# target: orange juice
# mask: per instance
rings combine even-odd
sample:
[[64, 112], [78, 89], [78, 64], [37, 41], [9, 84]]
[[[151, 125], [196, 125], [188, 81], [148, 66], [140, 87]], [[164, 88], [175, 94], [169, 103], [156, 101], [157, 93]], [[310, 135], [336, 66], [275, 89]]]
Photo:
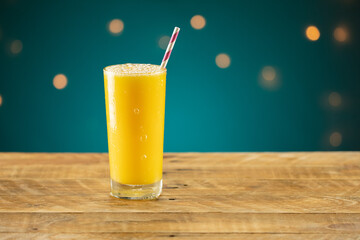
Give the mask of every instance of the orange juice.
[[[140, 199], [147, 198], [155, 198], [161, 193], [162, 174], [165, 101], [166, 69], [160, 69], [159, 65], [141, 64], [122, 64], [105, 67], [104, 71], [105, 93], [107, 120], [110, 172], [112, 187], [112, 195], [119, 197]], [[148, 185], [150, 190], [142, 192]], [[159, 191], [154, 195], [151, 191]]]

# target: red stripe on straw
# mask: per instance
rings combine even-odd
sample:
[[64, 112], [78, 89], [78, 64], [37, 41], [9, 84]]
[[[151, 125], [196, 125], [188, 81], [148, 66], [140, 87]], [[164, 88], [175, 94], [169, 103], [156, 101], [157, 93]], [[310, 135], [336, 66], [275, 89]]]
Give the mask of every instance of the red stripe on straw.
[[172, 50], [171, 49], [167, 52], [166, 53], [164, 56], [163, 61], [165, 61], [169, 59], [170, 55]]
[[171, 38], [170, 43], [174, 42], [175, 41], [177, 37], [179, 32], [176, 32]]

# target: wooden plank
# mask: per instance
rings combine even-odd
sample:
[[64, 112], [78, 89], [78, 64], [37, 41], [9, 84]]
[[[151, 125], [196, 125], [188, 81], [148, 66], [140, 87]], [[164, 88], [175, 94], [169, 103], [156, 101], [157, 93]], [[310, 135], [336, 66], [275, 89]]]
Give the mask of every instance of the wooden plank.
[[0, 159], [2, 165], [23, 165], [21, 166], [37, 164], [48, 165], [56, 165], [89, 164], [99, 164], [108, 163], [108, 153], [0, 153]]
[[259, 234], [219, 233], [181, 233], [176, 232], [172, 233], [82, 233], [78, 234], [74, 233], [0, 233], [0, 239], [5, 240], [32, 239], [31, 240], [83, 240], [117, 240], [121, 239], [144, 240], [187, 240], [191, 239], [196, 240], [212, 239], [239, 240], [296, 240], [310, 239], [323, 240], [360, 240], [359, 234], [277, 234], [271, 233]]
[[[352, 166], [324, 167], [269, 167], [265, 168], [259, 167], [247, 167], [227, 168], [199, 169], [191, 168], [189, 164], [188, 168], [171, 169], [170, 167], [164, 165], [164, 174], [169, 179], [184, 179], [189, 178], [193, 179], [226, 178], [234, 179], [238, 178], [259, 179], [360, 179], [360, 167]], [[17, 178], [55, 178], [70, 179], [93, 178], [104, 178], [109, 177], [109, 169], [107, 164], [97, 164], [77, 165], [28, 165], [0, 166], [0, 179]]]
[[[164, 169], [169, 178], [198, 178], [202, 179], [209, 178], [246, 178], [257, 179], [261, 178], [268, 179], [308, 179], [312, 178], [321, 179], [345, 179], [349, 178], [354, 179], [360, 179], [360, 152], [330, 153], [328, 153], [223, 153], [206, 153], [202, 154], [198, 153], [173, 153], [165, 154]], [[17, 153], [0, 153], [0, 178], [67, 178], [71, 179], [88, 178], [104, 178], [109, 177], [108, 154], [53, 154], [35, 153], [31, 154]]]
[[360, 167], [354, 166], [340, 166], [334, 167], [299, 167], [295, 166], [291, 167], [270, 167], [265, 168], [261, 167], [248, 167], [246, 166], [242, 167], [223, 169], [225, 168], [203, 169], [192, 169], [194, 168], [177, 169], [173, 170], [169, 169], [165, 166], [164, 173], [168, 178], [180, 179], [189, 178], [197, 179], [198, 178], [204, 179], [213, 178], [219, 179], [220, 178], [227, 178], [234, 179], [238, 178], [259, 179], [360, 179]]
[[326, 234], [335, 233], [355, 233], [360, 234], [360, 214], [261, 214], [219, 213], [197, 213], [195, 214], [183, 213], [75, 213], [4, 213], [0, 215], [0, 232], [29, 233], [97, 233], [132, 232], [136, 233], [147, 232], [169, 233], [173, 232], [192, 233], [306, 233], [317, 234], [322, 233]]
[[[360, 179], [360, 152], [342, 152], [318, 153], [313, 153], [208, 153], [201, 154], [199, 153], [173, 153], [165, 154], [164, 170], [168, 177], [173, 179], [180, 178], [250, 178], [255, 179], [259, 178], [270, 179], [295, 179], [299, 178], [304, 179], [310, 178], [323, 179], [345, 179], [349, 178], [356, 179]], [[53, 154], [35, 153], [31, 154], [17, 153], [0, 153], [1, 166], [0, 167], [0, 178], [67, 178], [71, 179], [88, 178], [105, 178], [109, 176], [108, 158], [108, 154]]]
[[[180, 168], [189, 167], [189, 163], [191, 158], [191, 167], [195, 168], [218, 167], [222, 167], [259, 166], [263, 167], [286, 166], [300, 166], [304, 167], [309, 166], [326, 167], [324, 166], [354, 165], [359, 166], [360, 162], [360, 152], [296, 152], [290, 153], [164, 153], [165, 163], [171, 163], [168, 167]], [[97, 164], [103, 163], [108, 165], [108, 154], [102, 153], [17, 153], [0, 153], [1, 165], [31, 165], [35, 164], [50, 165]]]
[[77, 164], [69, 165], [34, 165], [10, 165], [0, 166], [0, 178], [4, 179], [15, 178], [55, 178], [53, 179], [60, 178], [76, 179], [85, 178], [104, 178], [109, 177], [109, 169], [108, 165], [104, 164], [87, 164], [81, 165]]
[[236, 213], [360, 213], [360, 197], [340, 197], [322, 196], [318, 197], [304, 196], [278, 196], [259, 194], [250, 194], [244, 193], [235, 195], [187, 196], [173, 196], [169, 195], [160, 197], [160, 199], [155, 201], [138, 201], [120, 200], [112, 197], [108, 194], [98, 195], [93, 195], [33, 196], [35, 195], [0, 196], [0, 212], [104, 212], [144, 212], [161, 213], [184, 212], [188, 213], [209, 212]]
[[[224, 196], [233, 195], [260, 195], [283, 196], [324, 197], [360, 197], [360, 180], [356, 179], [320, 179], [315, 181], [312, 179], [230, 179], [226, 178], [218, 179], [211, 178], [207, 179], [169, 179], [165, 178], [162, 196], [216, 196], [220, 195]], [[74, 195], [84, 196], [91, 195], [108, 195], [110, 186], [109, 179], [105, 178], [79, 179], [18, 179], [0, 179], [0, 196], [14, 196], [18, 195], [23, 196], [31, 195], [38, 196], [51, 196]]]
[[196, 168], [199, 167], [209, 166], [214, 167], [229, 167], [254, 166], [267, 167], [282, 166], [280, 167], [289, 166], [300, 166], [304, 167], [309, 166], [317, 167], [347, 165], [360, 165], [360, 152], [293, 152], [295, 153], [288, 152], [286, 153], [168, 153], [164, 155], [164, 159], [174, 167], [180, 167], [180, 168], [189, 166], [189, 162], [191, 159], [191, 166]]

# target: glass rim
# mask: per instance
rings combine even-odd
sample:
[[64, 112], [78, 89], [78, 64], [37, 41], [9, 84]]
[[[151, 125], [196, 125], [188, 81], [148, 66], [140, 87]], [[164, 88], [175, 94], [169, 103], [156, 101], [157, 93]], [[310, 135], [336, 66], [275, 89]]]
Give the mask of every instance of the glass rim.
[[141, 76], [152, 75], [156, 75], [160, 74], [167, 73], [167, 69], [165, 68], [164, 68], [158, 71], [152, 72], [124, 72], [118, 71], [118, 72], [110, 70], [108, 68], [116, 66], [129, 64], [140, 65], [147, 65], [156, 66], [160, 69], [160, 65], [154, 64], [133, 63], [132, 63], [126, 63], [122, 64], [115, 64], [107, 66], [103, 68], [103, 72], [107, 74], [112, 74], [118, 76]]

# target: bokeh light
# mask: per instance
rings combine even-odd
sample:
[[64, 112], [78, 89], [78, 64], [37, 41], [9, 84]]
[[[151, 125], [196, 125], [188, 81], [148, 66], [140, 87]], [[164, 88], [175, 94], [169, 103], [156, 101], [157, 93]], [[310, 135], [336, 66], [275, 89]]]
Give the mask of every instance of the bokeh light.
[[1, 93], [0, 96], [0, 108], [2, 106], [3, 100]]
[[332, 92], [332, 94], [331, 92], [328, 98], [329, 104], [333, 107], [338, 107], [340, 106], [342, 102], [342, 98], [340, 94], [336, 92]]
[[114, 35], [118, 35], [122, 32], [124, 28], [124, 24], [122, 20], [118, 19], [113, 19], [108, 25], [109, 32], [113, 34]]
[[231, 60], [229, 56], [230, 55], [224, 54], [226, 53], [222, 53], [217, 55], [215, 60], [216, 64], [219, 68], [228, 68], [230, 66]]
[[15, 55], [19, 54], [22, 50], [23, 49], [23, 45], [21, 41], [19, 40], [15, 40], [11, 42], [10, 45], [10, 52]]
[[309, 40], [313, 41], [317, 41], [320, 37], [320, 32], [316, 26], [308, 26], [306, 30], [306, 36]]
[[331, 146], [336, 147], [340, 146], [342, 142], [342, 135], [338, 132], [333, 132], [330, 136], [329, 141]]
[[270, 66], [265, 66], [262, 70], [262, 76], [264, 79], [264, 80], [268, 81], [272, 81], [274, 80], [276, 76], [276, 72], [274, 68]]
[[348, 38], [348, 31], [343, 27], [337, 27], [334, 31], [333, 35], [336, 41], [337, 40], [339, 42], [345, 42]]
[[261, 70], [260, 74], [259, 75], [259, 84], [264, 88], [268, 90], [275, 90], [279, 88], [280, 86], [280, 80], [279, 75], [276, 69], [272, 66], [264, 66]]
[[55, 88], [60, 90], [65, 88], [66, 87], [68, 82], [67, 77], [63, 74], [58, 74], [54, 77], [53, 82], [53, 84]]
[[206, 23], [206, 21], [204, 17], [200, 15], [196, 15], [192, 17], [190, 22], [192, 27], [197, 30], [199, 30], [205, 27]]
[[160, 48], [164, 49], [165, 51], [170, 40], [170, 37], [168, 36], [162, 36], [159, 40], [158, 44]]

